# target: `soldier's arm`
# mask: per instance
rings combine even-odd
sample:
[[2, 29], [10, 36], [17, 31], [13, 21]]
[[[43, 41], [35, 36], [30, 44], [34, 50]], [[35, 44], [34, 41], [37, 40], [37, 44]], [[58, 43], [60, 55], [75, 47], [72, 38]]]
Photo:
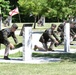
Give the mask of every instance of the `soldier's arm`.
[[12, 36], [16, 44], [17, 42], [18, 44], [18, 39], [16, 37], [14, 33], [12, 33]]
[[53, 36], [52, 34], [52, 30], [48, 29], [47, 31], [48, 35], [50, 38], [52, 40], [56, 42], [56, 40]]
[[74, 37], [75, 33], [76, 34], [73, 30], [74, 29], [70, 29], [70, 35]]
[[54, 41], [55, 43], [56, 41], [56, 39], [51, 35], [49, 35], [50, 39]]
[[53, 31], [53, 35], [58, 42], [60, 42], [60, 41], [56, 33]]

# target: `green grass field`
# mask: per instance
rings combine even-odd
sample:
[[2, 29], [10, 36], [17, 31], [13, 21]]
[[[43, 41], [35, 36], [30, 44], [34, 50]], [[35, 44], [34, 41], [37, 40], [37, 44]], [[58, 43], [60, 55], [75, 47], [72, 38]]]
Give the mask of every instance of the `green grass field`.
[[[76, 66], [75, 68], [76, 64], [76, 53], [70, 53], [58, 54], [60, 53], [52, 54], [45, 54], [37, 53], [33, 53], [33, 55], [31, 56], [36, 57], [44, 57], [57, 58], [61, 58], [62, 60], [58, 62], [54, 62], [39, 64], [25, 64], [21, 63], [23, 64], [19, 63], [0, 63], [0, 75], [76, 75]], [[42, 27], [38, 27], [37, 25], [36, 29], [33, 29], [33, 31], [44, 31], [45, 29], [50, 27], [51, 23], [49, 23], [47, 24], [46, 22], [45, 26]], [[10, 55], [10, 57], [21, 57], [22, 55], [21, 51], [20, 53], [19, 51], [18, 53]], [[20, 30], [23, 24], [24, 23], [17, 23], [19, 27], [19, 31]], [[22, 42], [22, 38], [21, 40], [22, 37], [21, 37], [17, 35], [17, 36], [19, 40], [19, 42]], [[64, 46], [60, 45], [62, 46], [55, 47], [58, 48], [64, 48]], [[11, 39], [11, 42], [14, 43], [12, 39], [13, 38], [8, 38]], [[60, 23], [56, 23], [57, 25]], [[4, 46], [0, 47], [3, 48], [3, 47]], [[75, 48], [74, 46], [73, 48]]]
[[76, 63], [68, 62], [52, 62], [52, 63], [38, 64], [18, 64], [4, 63], [0, 63], [0, 74], [3, 75], [76, 75], [76, 66], [75, 68], [76, 64]]

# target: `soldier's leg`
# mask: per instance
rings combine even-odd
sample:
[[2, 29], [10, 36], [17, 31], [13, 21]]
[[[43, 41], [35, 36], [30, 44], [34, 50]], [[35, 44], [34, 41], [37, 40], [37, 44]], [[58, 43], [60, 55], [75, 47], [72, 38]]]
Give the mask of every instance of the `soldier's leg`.
[[47, 52], [48, 48], [47, 43], [42, 43], [43, 45], [44, 50], [46, 50]]
[[52, 40], [48, 49], [50, 51], [55, 51], [53, 49], [55, 42], [53, 41]]
[[47, 43], [42, 43], [43, 47], [42, 47], [35, 45], [34, 48], [35, 52], [38, 48], [38, 51], [47, 51]]
[[10, 47], [10, 45], [7, 45], [5, 49], [4, 58], [4, 59], [9, 60], [11, 59], [8, 58]]
[[64, 40], [64, 33], [62, 32], [60, 36], [61, 38], [59, 44], [63, 44], [62, 43]]

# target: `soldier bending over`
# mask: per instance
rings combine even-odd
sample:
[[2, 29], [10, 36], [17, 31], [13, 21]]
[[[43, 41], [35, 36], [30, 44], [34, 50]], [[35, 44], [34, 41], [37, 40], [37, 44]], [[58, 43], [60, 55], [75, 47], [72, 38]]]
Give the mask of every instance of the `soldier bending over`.
[[8, 38], [11, 36], [12, 36], [16, 44], [17, 43], [18, 43], [17, 39], [14, 32], [15, 32], [18, 27], [16, 24], [14, 24], [10, 27], [12, 28], [6, 28], [1, 30], [0, 33], [0, 43], [5, 45], [6, 46], [4, 55], [4, 59], [9, 60], [11, 59], [8, 57], [10, 48], [14, 48], [14, 45], [13, 44], [9, 42]]

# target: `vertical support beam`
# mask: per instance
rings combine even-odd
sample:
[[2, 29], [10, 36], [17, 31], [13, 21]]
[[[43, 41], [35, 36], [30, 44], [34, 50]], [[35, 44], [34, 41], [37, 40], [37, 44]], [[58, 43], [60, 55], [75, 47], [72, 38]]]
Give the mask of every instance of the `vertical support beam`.
[[32, 24], [25, 24], [23, 34], [23, 61], [28, 61], [32, 60]]
[[64, 50], [65, 52], [69, 52], [70, 50], [70, 24], [68, 23], [66, 23], [64, 27]]

